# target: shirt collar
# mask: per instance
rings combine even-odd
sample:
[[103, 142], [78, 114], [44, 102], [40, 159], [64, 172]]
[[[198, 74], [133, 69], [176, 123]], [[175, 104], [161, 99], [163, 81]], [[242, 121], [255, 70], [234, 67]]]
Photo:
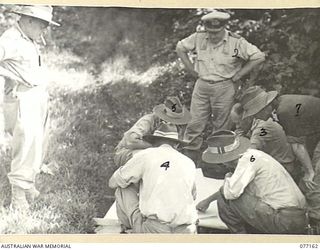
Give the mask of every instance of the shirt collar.
[[[250, 131], [251, 130], [252, 131], [262, 122], [264, 122], [264, 120], [259, 119], [255, 118], [254, 117]], [[272, 117], [269, 117], [266, 121], [269, 121], [271, 119], [272, 121]]]
[[252, 131], [256, 128], [261, 121], [260, 119], [254, 118], [252, 124], [252, 125], [250, 129]]
[[31, 42], [34, 42], [24, 33], [19, 25], [19, 23], [16, 23], [15, 26], [16, 28], [20, 33], [23, 38]]
[[[225, 34], [222, 40], [223, 42], [227, 42], [229, 38], [229, 34], [228, 30], [224, 29], [225, 33]], [[209, 39], [209, 34], [210, 33], [206, 32], [205, 39]]]

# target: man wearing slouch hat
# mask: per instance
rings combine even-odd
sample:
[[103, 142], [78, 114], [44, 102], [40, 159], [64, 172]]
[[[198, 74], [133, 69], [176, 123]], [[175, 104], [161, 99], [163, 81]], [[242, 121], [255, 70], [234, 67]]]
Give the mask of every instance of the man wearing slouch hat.
[[8, 175], [9, 180], [12, 187], [12, 193], [11, 206], [22, 211], [27, 211], [30, 204], [39, 193], [35, 187], [35, 176], [40, 170], [44, 156], [46, 141], [46, 133], [48, 122], [48, 117], [47, 102], [48, 96], [46, 90], [46, 77], [43, 71], [43, 67], [39, 47], [38, 40], [44, 40], [42, 35], [49, 24], [60, 25], [52, 20], [53, 9], [51, 6], [31, 5], [24, 5], [14, 9], [13, 12], [21, 16], [16, 25], [4, 32], [0, 38], [0, 75], [3, 80], [5, 85], [4, 106], [5, 130], [12, 135], [12, 159], [10, 171]]
[[187, 108], [182, 105], [178, 97], [174, 96], [167, 96], [163, 104], [159, 104], [154, 107], [152, 113], [145, 115], [138, 120], [129, 130], [124, 133], [123, 137], [116, 147], [115, 152], [114, 161], [117, 167], [124, 165], [134, 154], [144, 149], [151, 147], [152, 145], [148, 142], [143, 139], [143, 136], [147, 134], [151, 134], [163, 123], [170, 123], [176, 125], [179, 133], [179, 139], [183, 138], [184, 127], [191, 119], [191, 115]]
[[231, 131], [216, 131], [208, 141], [208, 149], [203, 153], [202, 158], [205, 162], [212, 163], [222, 163], [229, 172], [225, 176], [224, 184], [218, 192], [206, 198], [197, 205], [197, 209], [204, 212], [209, 206], [212, 201], [217, 200], [219, 216], [228, 227], [232, 233], [246, 234], [253, 228], [254, 232], [274, 234], [301, 234], [305, 233], [307, 224], [306, 211], [306, 202], [305, 198], [292, 178], [281, 164], [269, 155], [257, 149], [250, 149], [250, 142], [247, 138], [237, 135]]

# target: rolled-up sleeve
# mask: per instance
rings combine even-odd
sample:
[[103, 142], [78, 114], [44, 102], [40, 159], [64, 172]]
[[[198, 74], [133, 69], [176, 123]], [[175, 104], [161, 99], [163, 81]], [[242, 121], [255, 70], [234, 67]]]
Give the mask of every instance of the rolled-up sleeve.
[[3, 60], [15, 58], [19, 56], [18, 46], [19, 42], [16, 37], [18, 35], [12, 30], [8, 30], [1, 36], [0, 41], [0, 60]]
[[250, 154], [246, 154], [241, 158], [240, 158], [237, 166], [235, 170], [235, 171], [231, 177], [227, 177], [225, 180], [223, 188], [223, 192], [225, 199], [230, 200], [237, 199], [241, 195], [248, 184], [254, 179], [255, 175], [255, 170], [253, 166], [252, 162], [250, 162], [250, 156], [254, 157], [256, 156]]
[[153, 133], [153, 125], [155, 121], [153, 120], [155, 119], [152, 114], [148, 114], [139, 119], [133, 126], [133, 127], [124, 134], [124, 140], [126, 149], [127, 148], [134, 149], [145, 148], [149, 146], [150, 146], [148, 142], [143, 141], [142, 136], [151, 133]]
[[243, 38], [241, 38], [238, 43], [239, 56], [246, 61], [251, 61], [261, 59], [265, 60], [265, 53], [261, 52], [258, 48], [258, 47], [250, 43], [246, 40]]
[[138, 183], [142, 178], [144, 170], [145, 164], [145, 160], [144, 153], [142, 152], [138, 152], [140, 153], [135, 154], [125, 165], [120, 167], [119, 169], [115, 171], [112, 177], [111, 177], [118, 187], [125, 188], [129, 186], [130, 184], [134, 183]]
[[196, 46], [196, 33], [193, 34], [189, 36], [190, 37], [185, 38], [177, 43], [177, 49], [180, 49], [182, 51], [187, 52], [195, 50]]

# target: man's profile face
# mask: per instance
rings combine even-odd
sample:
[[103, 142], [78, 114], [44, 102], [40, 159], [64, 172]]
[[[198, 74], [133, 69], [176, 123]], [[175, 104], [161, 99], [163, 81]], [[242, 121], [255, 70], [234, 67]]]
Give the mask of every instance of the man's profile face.
[[29, 34], [30, 38], [34, 40], [39, 39], [42, 34], [46, 29], [48, 27], [49, 23], [43, 20], [37, 18], [29, 17], [28, 23], [29, 27]]

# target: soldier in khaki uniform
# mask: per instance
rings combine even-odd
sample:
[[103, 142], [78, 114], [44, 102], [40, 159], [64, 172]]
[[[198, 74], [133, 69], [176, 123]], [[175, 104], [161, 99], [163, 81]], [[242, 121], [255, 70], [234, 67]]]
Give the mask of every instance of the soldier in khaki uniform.
[[[194, 158], [196, 151], [200, 149], [203, 140], [201, 135], [210, 116], [213, 116], [214, 131], [221, 129], [228, 129], [230, 126], [229, 117], [230, 111], [234, 101], [235, 89], [235, 83], [238, 83], [241, 78], [249, 73], [265, 60], [265, 55], [255, 46], [251, 44], [243, 38], [226, 30], [225, 26], [230, 16], [227, 12], [214, 11], [200, 18], [204, 23], [205, 31], [197, 32], [178, 42], [176, 50], [186, 68], [197, 80], [193, 91], [191, 105], [190, 109], [192, 117], [191, 121], [188, 125], [185, 134], [185, 140], [190, 141], [190, 145], [186, 149], [188, 155], [192, 158]], [[197, 56], [194, 66], [188, 56], [188, 52], [196, 52]]]
[[138, 120], [129, 130], [125, 132], [123, 137], [117, 146], [115, 150], [114, 161], [117, 167], [123, 166], [134, 154], [144, 149], [148, 148], [152, 146], [149, 142], [143, 140], [143, 136], [147, 134], [151, 134], [164, 122], [174, 124], [176, 125], [179, 132], [179, 137], [183, 138], [184, 127], [191, 119], [190, 113], [185, 106], [182, 105], [178, 97], [174, 96], [168, 96], [163, 104], [158, 105], [153, 108], [153, 112], [145, 115]]

